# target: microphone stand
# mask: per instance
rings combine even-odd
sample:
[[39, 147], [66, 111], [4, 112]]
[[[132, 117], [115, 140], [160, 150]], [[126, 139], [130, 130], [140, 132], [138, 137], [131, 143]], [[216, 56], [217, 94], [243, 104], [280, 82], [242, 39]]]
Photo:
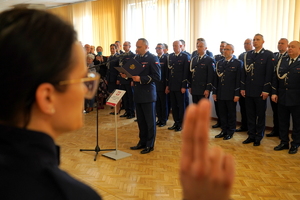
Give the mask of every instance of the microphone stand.
[[99, 99], [98, 101], [99, 95], [99, 89], [98, 87], [96, 102], [97, 107], [96, 116], [96, 145], [95, 149], [80, 149], [81, 153], [83, 151], [95, 151], [96, 155], [95, 153], [94, 161], [96, 161], [98, 153], [101, 151], [106, 151], [117, 150], [115, 149], [100, 149], [99, 145], [99, 141], [98, 137], [99, 139], [98, 128], [98, 115]]

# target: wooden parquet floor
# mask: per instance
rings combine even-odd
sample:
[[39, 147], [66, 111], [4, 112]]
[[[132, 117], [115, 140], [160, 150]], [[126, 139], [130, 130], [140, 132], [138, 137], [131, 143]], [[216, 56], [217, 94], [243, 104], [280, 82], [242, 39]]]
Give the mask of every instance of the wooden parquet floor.
[[[123, 119], [118, 116], [118, 149], [125, 152], [132, 154], [132, 156], [122, 159], [116, 161], [100, 155], [107, 152], [101, 151], [99, 154], [96, 161], [94, 161], [95, 152], [80, 152], [79, 149], [94, 149], [96, 142], [95, 132], [96, 110], [84, 116], [85, 125], [80, 130], [65, 134], [57, 140], [57, 144], [61, 146], [61, 168], [69, 173], [74, 177], [84, 182], [93, 188], [106, 200], [178, 200], [182, 199], [182, 192], [178, 175], [180, 150], [181, 144], [181, 133], [167, 130], [167, 127], [172, 125], [173, 121], [171, 115], [166, 127], [157, 128], [157, 135], [156, 139], [155, 150], [148, 154], [142, 155], [139, 150], [135, 151], [129, 149], [130, 146], [134, 146], [138, 141], [138, 130], [137, 123], [132, 119]], [[262, 141], [261, 146], [255, 147], [251, 144], [242, 144], [242, 142], [247, 136], [246, 132], [236, 133], [232, 139], [227, 141], [220, 139], [215, 139], [214, 136], [220, 132], [219, 128], [210, 130], [210, 146], [218, 145], [225, 149], [225, 151], [234, 155], [236, 162], [236, 177], [231, 198], [235, 200], [300, 200], [300, 152], [294, 155], [289, 155], [287, 150], [277, 152], [272, 149], [279, 144], [279, 138], [269, 138], [265, 137]], [[101, 149], [115, 149], [115, 119], [113, 115], [107, 114], [112, 111], [108, 106], [103, 110], [99, 110], [99, 143]], [[213, 120], [211, 124], [216, 123]]]

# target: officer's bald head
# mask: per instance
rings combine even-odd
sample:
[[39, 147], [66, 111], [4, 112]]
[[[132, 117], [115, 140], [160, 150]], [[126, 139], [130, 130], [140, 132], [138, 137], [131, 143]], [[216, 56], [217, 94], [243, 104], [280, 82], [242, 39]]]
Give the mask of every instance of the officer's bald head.
[[136, 53], [140, 55], [144, 55], [147, 51], [148, 53], [148, 41], [144, 38], [140, 38], [136, 43]]
[[177, 40], [173, 42], [173, 49], [176, 55], [177, 54], [181, 52], [182, 44], [180, 40]]
[[244, 42], [244, 48], [246, 52], [247, 52], [253, 49], [252, 40], [251, 38], [247, 38]]
[[288, 48], [288, 53], [290, 58], [297, 58], [295, 57], [299, 56], [300, 52], [300, 42], [298, 41], [293, 41], [289, 43]]

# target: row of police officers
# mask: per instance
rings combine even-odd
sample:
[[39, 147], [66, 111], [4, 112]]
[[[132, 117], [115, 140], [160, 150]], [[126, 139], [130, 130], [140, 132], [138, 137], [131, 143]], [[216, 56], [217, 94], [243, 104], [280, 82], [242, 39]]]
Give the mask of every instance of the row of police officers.
[[[240, 99], [244, 99], [247, 120], [248, 137], [242, 144], [253, 143], [254, 146], [259, 146], [264, 135], [265, 129], [266, 107], [266, 100], [270, 96], [278, 110], [278, 124], [281, 143], [273, 149], [276, 150], [289, 149], [290, 154], [296, 153], [300, 144], [300, 113], [300, 74], [300, 44], [297, 40], [288, 44], [288, 53], [284, 55], [275, 55], [270, 51], [263, 48], [264, 39], [261, 34], [256, 34], [253, 39], [254, 50], [247, 51], [240, 55], [238, 60], [234, 55], [234, 45], [225, 43], [220, 60], [217, 61], [207, 54], [207, 45], [203, 38], [197, 39], [197, 51], [193, 53], [192, 59], [189, 53], [183, 51], [181, 41], [173, 41], [173, 47], [174, 53], [164, 55], [165, 44], [159, 43], [156, 47], [157, 57], [148, 52], [148, 42], [143, 39], [137, 41], [137, 54], [134, 58], [149, 69], [144, 71], [142, 76], [133, 77], [134, 98], [136, 105], [137, 119], [140, 131], [138, 144], [130, 149], [145, 149], [140, 153], [148, 153], [154, 150], [154, 145], [156, 130], [155, 125], [164, 126], [168, 118], [169, 108], [169, 100], [171, 105], [174, 124], [167, 129], [171, 130], [180, 131], [186, 106], [187, 91], [191, 93], [193, 103], [197, 103], [201, 98], [208, 98], [211, 92], [218, 108], [222, 132], [214, 137], [230, 140], [236, 130], [236, 104]], [[293, 124], [292, 143], [289, 145], [289, 118], [292, 114]], [[121, 78], [127, 78], [123, 74]], [[147, 107], [145, 103], [151, 103]], [[158, 120], [155, 122], [155, 114]]]

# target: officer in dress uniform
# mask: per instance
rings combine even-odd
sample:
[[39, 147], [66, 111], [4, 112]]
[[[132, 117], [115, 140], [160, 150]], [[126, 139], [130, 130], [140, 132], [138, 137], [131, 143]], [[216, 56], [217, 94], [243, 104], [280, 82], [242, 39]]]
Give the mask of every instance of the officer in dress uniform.
[[189, 71], [190, 69], [189, 81], [190, 79], [189, 89], [192, 96], [193, 103], [198, 103], [199, 100], [203, 98], [209, 98], [210, 91], [212, 90], [213, 84], [215, 65], [214, 60], [210, 57], [205, 52], [207, 48], [206, 43], [205, 41], [199, 41], [197, 45], [197, 47], [198, 55], [192, 58], [191, 61]]
[[180, 41], [174, 41], [173, 44], [174, 53], [170, 54], [168, 60], [169, 65], [168, 67], [167, 82], [166, 93], [170, 93], [172, 111], [174, 122], [173, 126], [168, 128], [169, 130], [182, 131], [182, 124], [185, 108], [185, 93], [188, 86], [189, 66], [190, 61], [190, 57], [186, 54], [181, 52], [181, 45], [182, 45]]
[[[117, 46], [115, 44], [111, 44], [110, 47], [111, 55], [108, 59], [107, 66], [107, 70], [106, 77], [105, 81], [108, 87], [108, 93], [111, 94], [114, 90], [119, 88], [120, 81], [119, 78], [119, 74], [118, 70], [115, 69], [115, 67], [119, 67], [119, 59], [118, 57], [119, 55], [116, 50], [117, 50]], [[115, 115], [119, 114], [120, 108], [120, 103], [118, 103], [116, 107], [117, 113], [113, 112], [108, 113], [114, 115]]]
[[181, 49], [182, 53], [185, 53], [191, 57], [191, 54], [190, 53], [186, 51], [185, 46], [185, 40], [181, 39], [178, 41], [180, 41], [182, 45]]
[[[268, 134], [265, 135], [268, 137], [274, 137], [279, 136], [279, 129], [278, 112], [278, 104], [271, 100], [271, 98], [270, 97], [270, 101], [273, 113], [273, 127], [272, 131]], [[274, 54], [276, 62], [277, 63], [282, 57], [286, 57], [288, 55], [287, 52], [288, 44], [288, 40], [285, 38], [281, 38], [278, 43], [277, 47], [279, 52], [275, 52]]]
[[123, 52], [121, 48], [122, 48], [121, 42], [119, 41], [115, 41], [115, 44], [117, 48], [117, 53], [119, 54], [123, 54], [124, 52], [124, 50]]
[[[215, 62], [217, 62], [223, 59], [224, 59], [224, 54], [223, 56], [225, 46], [227, 45], [227, 42], [223, 41], [221, 41], [220, 48], [220, 54], [218, 54], [214, 56]], [[216, 128], [221, 127], [221, 121], [219, 113], [219, 110], [218, 101], [214, 101], [215, 110], [217, 118], [217, 122], [216, 124], [212, 126], [212, 128]]]
[[227, 140], [231, 139], [235, 131], [236, 125], [236, 104], [239, 99], [240, 95], [240, 82], [242, 63], [240, 60], [233, 58], [234, 46], [230, 44], [227, 44], [224, 49], [224, 59], [220, 60], [216, 65], [215, 81], [214, 86], [215, 84], [215, 88], [213, 91], [213, 99], [218, 102], [220, 118], [221, 118], [221, 126], [222, 132], [214, 137], [216, 138], [223, 138], [223, 140]]
[[139, 55], [135, 57], [139, 63], [143, 65], [144, 69], [138, 76], [132, 76], [134, 83], [134, 100], [136, 104], [136, 109], [137, 119], [139, 130], [139, 141], [137, 145], [129, 148], [133, 150], [144, 149], [140, 152], [143, 154], [149, 153], [154, 150], [155, 139], [156, 135], [156, 124], [155, 107], [155, 103], [157, 99], [155, 82], [160, 81], [161, 75], [161, 71], [159, 62], [158, 57], [152, 54], [148, 50], [148, 41], [143, 38], [139, 38], [136, 44], [136, 53]]
[[111, 54], [109, 58], [108, 57], [107, 67], [106, 82], [108, 86], [108, 92], [111, 93], [116, 89], [117, 89], [119, 82], [118, 78], [119, 72], [113, 67], [119, 67], [119, 62], [118, 55], [120, 55], [116, 52], [116, 48], [117, 48], [115, 44], [111, 44], [110, 47]]
[[224, 59], [224, 54], [223, 56], [224, 52], [224, 49], [227, 44], [227, 42], [223, 41], [221, 41], [220, 48], [220, 54], [215, 55], [214, 58], [216, 62], [221, 61], [219, 60]]
[[[196, 56], [200, 56], [198, 54], [198, 50], [194, 50], [196, 51], [192, 52], [191, 58]], [[214, 58], [212, 52], [211, 52], [208, 50], [206, 50], [206, 55], [207, 55], [212, 58]], [[204, 38], [198, 38], [196, 43], [196, 47], [197, 47], [199, 42], [203, 41], [206, 42]]]
[[253, 41], [253, 45], [255, 49], [251, 51], [246, 53], [244, 57], [244, 68], [242, 71], [241, 91], [241, 95], [245, 97], [246, 107], [247, 111], [248, 127], [248, 138], [242, 144], [246, 144], [254, 142], [253, 146], [259, 146], [262, 139], [264, 135], [265, 127], [266, 104], [266, 100], [268, 96], [271, 91], [271, 83], [274, 70], [275, 63], [274, 54], [270, 51], [264, 49], [263, 46], [264, 40], [262, 34], [255, 34]]
[[[185, 41], [182, 39], [178, 40], [180, 41], [182, 45], [181, 50], [181, 52], [187, 54], [191, 59], [191, 54], [190, 53], [186, 51], [185, 46]], [[189, 94], [188, 90], [186, 90], [185, 95], [185, 106], [187, 107], [189, 104]]]
[[163, 44], [165, 48], [163, 49], [164, 53], [164, 54], [169, 55], [168, 50], [168, 45], [165, 43], [161, 43]]
[[[290, 149], [289, 150], [289, 154], [293, 154], [297, 153], [300, 142], [300, 82], [300, 43], [297, 41], [292, 41], [288, 46], [288, 57], [282, 57], [278, 62], [273, 81], [272, 94], [272, 100], [278, 104], [279, 132], [281, 141], [279, 145], [273, 149], [277, 151], [285, 149]], [[292, 136], [291, 148], [289, 148], [289, 137], [290, 115], [292, 116], [293, 125]]]
[[157, 56], [158, 56], [161, 68], [161, 80], [156, 82], [155, 81], [156, 87], [157, 97], [156, 106], [156, 110], [157, 120], [156, 125], [160, 127], [161, 127], [165, 126], [168, 119], [168, 111], [167, 98], [167, 94], [165, 93], [166, 85], [166, 75], [168, 68], [167, 61], [167, 57], [164, 53], [164, 46], [162, 43], [158, 43], [155, 49], [156, 49]]
[[[165, 94], [167, 95], [167, 110], [168, 108], [167, 115], [167, 120], [169, 117], [169, 115], [171, 111], [171, 104], [170, 95], [169, 93]], [[167, 56], [169, 56], [168, 49], [168, 45], [165, 43], [163, 43], [163, 44], [165, 48], [163, 49], [165, 56], [169, 57]], [[168, 67], [168, 64], [167, 65]]]
[[[234, 132], [239, 132], [248, 131], [247, 118], [246, 108], [245, 103], [245, 98], [242, 96], [240, 96], [239, 103], [240, 107], [241, 119], [241, 127], [235, 130], [237, 131]], [[244, 46], [245, 52], [241, 53], [238, 58], [240, 60], [243, 62], [244, 58], [244, 55], [248, 52], [252, 50], [253, 50], [252, 39], [248, 38], [244, 41]]]
[[[128, 78], [122, 74], [121, 73], [120, 80], [120, 89], [125, 90], [126, 92], [122, 98], [123, 105], [125, 110], [125, 112], [122, 116], [121, 114], [120, 117], [126, 117], [127, 119], [131, 119], [135, 117], [135, 105], [133, 99], [133, 90], [132, 86], [133, 86], [132, 78]], [[128, 61], [129, 60], [135, 56], [135, 55], [131, 50], [130, 52], [131, 44], [129, 41], [125, 41], [123, 45], [123, 50], [126, 52], [120, 56], [120, 60], [119, 65], [121, 66], [125, 65]], [[127, 78], [123, 78], [123, 76], [125, 77]]]

